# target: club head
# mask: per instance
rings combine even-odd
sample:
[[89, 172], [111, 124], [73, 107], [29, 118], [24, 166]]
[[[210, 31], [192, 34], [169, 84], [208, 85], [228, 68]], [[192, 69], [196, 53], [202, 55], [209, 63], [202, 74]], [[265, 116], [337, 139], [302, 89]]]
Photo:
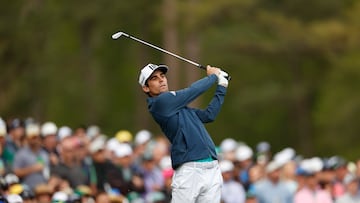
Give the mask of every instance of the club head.
[[118, 32], [112, 35], [112, 39], [117, 39], [122, 36], [124, 36], [128, 37], [129, 35], [123, 32]]

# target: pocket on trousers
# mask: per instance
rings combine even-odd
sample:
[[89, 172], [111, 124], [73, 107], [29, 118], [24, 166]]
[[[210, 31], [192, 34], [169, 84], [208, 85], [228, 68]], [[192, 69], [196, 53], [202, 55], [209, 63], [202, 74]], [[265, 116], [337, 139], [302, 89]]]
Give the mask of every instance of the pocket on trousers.
[[195, 178], [193, 176], [195, 172], [194, 168], [192, 168], [185, 166], [181, 166], [175, 173], [173, 177], [171, 187], [173, 188], [182, 189], [191, 188], [192, 186], [192, 182], [195, 181], [191, 179]]

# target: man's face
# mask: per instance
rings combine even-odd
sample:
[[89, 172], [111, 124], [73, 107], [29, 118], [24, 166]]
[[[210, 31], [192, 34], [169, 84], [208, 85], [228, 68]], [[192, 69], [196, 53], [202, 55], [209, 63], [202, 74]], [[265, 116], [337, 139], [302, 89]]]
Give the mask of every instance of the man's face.
[[30, 147], [40, 147], [41, 145], [41, 140], [40, 135], [31, 135], [29, 136], [28, 134], [27, 140]]
[[155, 96], [157, 96], [162, 93], [168, 91], [168, 87], [166, 75], [160, 70], [156, 70], [149, 78], [147, 81], [147, 86], [143, 86], [143, 91], [147, 93], [152, 97]]

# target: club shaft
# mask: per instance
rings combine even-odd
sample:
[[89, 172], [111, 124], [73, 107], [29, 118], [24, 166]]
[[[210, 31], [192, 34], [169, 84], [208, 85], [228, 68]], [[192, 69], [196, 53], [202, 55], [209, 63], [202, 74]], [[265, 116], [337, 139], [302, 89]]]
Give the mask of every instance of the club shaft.
[[[117, 39], [122, 36], [124, 36], [136, 41], [140, 43], [144, 44], [160, 51], [164, 53], [166, 53], [172, 56], [189, 63], [201, 69], [207, 70], [206, 69], [206, 67], [202, 65], [190, 60], [180, 56], [171, 52], [154, 45], [143, 40], [137, 38], [126, 33], [122, 32], [118, 32], [112, 35], [113, 40], [114, 39]], [[224, 77], [228, 79], [226, 80], [230, 80], [232, 76], [228, 75]]]
[[195, 62], [185, 58], [173, 53], [159, 47], [147, 42], [132, 36], [127, 34], [124, 34], [124, 36], [125, 36], [139, 42], [149, 46], [163, 52], [173, 56], [179, 59], [189, 63], [193, 65], [198, 67], [199, 68], [206, 69], [205, 67]]

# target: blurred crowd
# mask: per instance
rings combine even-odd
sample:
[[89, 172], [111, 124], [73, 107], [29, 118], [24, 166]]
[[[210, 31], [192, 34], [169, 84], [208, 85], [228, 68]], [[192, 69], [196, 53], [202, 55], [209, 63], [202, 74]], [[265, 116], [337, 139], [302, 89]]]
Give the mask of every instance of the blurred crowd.
[[[168, 203], [171, 199], [171, 185], [173, 173], [169, 152], [170, 146], [164, 135], [155, 136], [148, 130], [142, 129], [134, 134], [124, 129], [120, 130], [113, 135], [104, 135], [99, 127], [95, 125], [72, 128], [65, 126], [58, 126], [53, 122], [39, 122], [33, 119], [0, 119], [0, 202], [19, 203], [73, 203]], [[222, 203], [347, 203], [360, 202], [359, 188], [360, 166], [360, 160], [349, 161], [340, 156], [324, 157], [301, 157], [293, 148], [287, 147], [280, 151], [273, 152], [269, 143], [265, 141], [259, 142], [256, 146], [252, 147], [243, 142], [237, 141], [231, 138], [224, 138], [217, 148], [220, 168], [223, 176]]]

